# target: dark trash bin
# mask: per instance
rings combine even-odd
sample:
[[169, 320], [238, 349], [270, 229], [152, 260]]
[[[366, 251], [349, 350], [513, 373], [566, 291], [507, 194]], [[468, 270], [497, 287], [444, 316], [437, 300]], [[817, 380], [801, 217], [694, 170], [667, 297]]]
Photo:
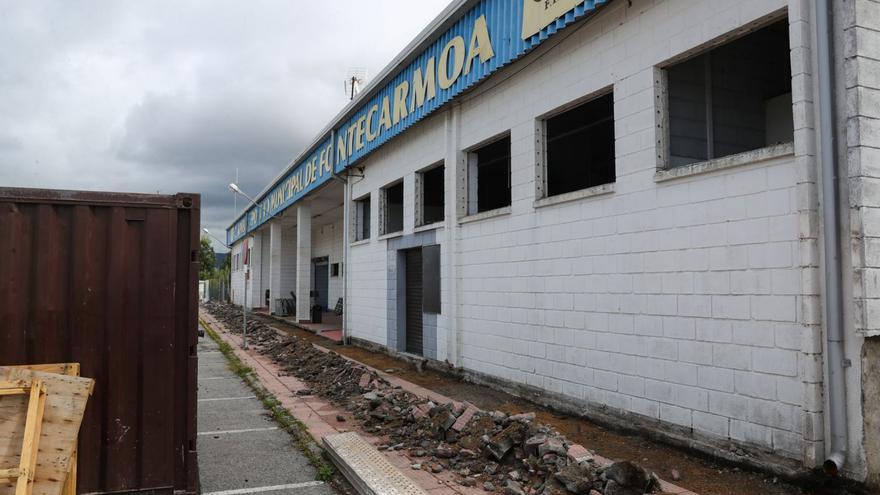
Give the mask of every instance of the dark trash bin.
[[322, 323], [322, 316], [323, 308], [319, 305], [314, 305], [311, 309], [311, 323]]

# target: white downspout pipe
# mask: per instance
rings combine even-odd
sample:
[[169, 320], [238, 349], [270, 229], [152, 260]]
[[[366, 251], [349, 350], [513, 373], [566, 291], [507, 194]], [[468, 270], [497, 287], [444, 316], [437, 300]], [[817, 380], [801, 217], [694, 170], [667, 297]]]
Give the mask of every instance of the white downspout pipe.
[[832, 0], [822, 0], [816, 3], [816, 20], [819, 105], [820, 172], [822, 179], [822, 199], [825, 291], [824, 295], [826, 323], [827, 370], [826, 392], [828, 400], [829, 432], [830, 436], [829, 455], [823, 464], [825, 474], [836, 475], [846, 462], [847, 442], [847, 428], [844, 351], [844, 327], [843, 308], [838, 171], [834, 97], [834, 70], [832, 54], [833, 41]]
[[343, 299], [342, 332], [342, 344], [349, 345], [349, 307], [348, 280], [350, 269], [349, 256], [350, 232], [351, 217], [350, 219], [351, 203], [351, 185], [349, 180], [344, 180], [343, 188], [344, 192], [343, 215], [343, 260], [342, 269]]

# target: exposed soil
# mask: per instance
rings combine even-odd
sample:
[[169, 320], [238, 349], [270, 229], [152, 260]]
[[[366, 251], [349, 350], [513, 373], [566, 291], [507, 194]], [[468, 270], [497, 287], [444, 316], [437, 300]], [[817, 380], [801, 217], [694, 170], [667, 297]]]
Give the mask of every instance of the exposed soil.
[[[585, 418], [563, 414], [507, 393], [484, 386], [463, 381], [456, 377], [431, 370], [419, 370], [410, 362], [352, 345], [338, 345], [310, 332], [257, 313], [257, 318], [267, 324], [377, 369], [393, 369], [395, 375], [459, 401], [467, 401], [484, 410], [499, 410], [511, 414], [535, 412], [537, 421], [556, 429], [570, 440], [585, 446], [599, 455], [612, 459], [630, 459], [637, 462], [647, 470], [702, 495], [749, 495], [753, 494], [782, 495], [806, 494], [811, 495], [833, 495], [866, 494], [862, 487], [836, 479], [826, 478], [818, 475], [804, 480], [783, 480], [773, 475], [733, 465], [727, 462], [665, 444], [631, 433], [603, 427]], [[673, 469], [679, 475], [673, 477]]]
[[[470, 403], [445, 398], [439, 401], [415, 394], [360, 363], [346, 358], [335, 352], [319, 350], [311, 341], [294, 335], [283, 336], [260, 320], [250, 319], [248, 323], [248, 342], [258, 352], [272, 359], [280, 368], [280, 373], [295, 375], [309, 386], [295, 391], [298, 396], [318, 395], [346, 409], [361, 430], [380, 438], [379, 450], [405, 450], [412, 461], [411, 469], [435, 473], [450, 472], [459, 484], [505, 495], [642, 495], [646, 493], [661, 493], [663, 488], [656, 475], [629, 460], [607, 463], [581, 445], [571, 441], [558, 431], [536, 419], [535, 413], [517, 414], [482, 410]], [[202, 306], [231, 331], [239, 334], [243, 321], [241, 313], [231, 305], [212, 302]], [[337, 415], [337, 421], [346, 421], [345, 415]]]

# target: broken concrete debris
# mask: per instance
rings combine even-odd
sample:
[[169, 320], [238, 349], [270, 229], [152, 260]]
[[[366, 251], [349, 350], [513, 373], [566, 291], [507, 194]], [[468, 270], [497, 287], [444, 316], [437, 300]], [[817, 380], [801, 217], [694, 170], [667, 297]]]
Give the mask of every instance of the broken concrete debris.
[[592, 454], [586, 449], [581, 445], [577, 444], [573, 444], [568, 448], [567, 455], [569, 460], [577, 464], [581, 464], [585, 462], [592, 462], [593, 458]]
[[[591, 452], [582, 446], [568, 441], [563, 435], [536, 421], [535, 413], [509, 415], [499, 411], [486, 412], [466, 403], [437, 404], [393, 385], [376, 373], [331, 351], [320, 350], [304, 339], [293, 336], [283, 336], [254, 317], [248, 320], [248, 341], [260, 352], [272, 358], [285, 372], [296, 376], [310, 387], [305, 395], [314, 394], [325, 398], [347, 410], [364, 431], [387, 439], [378, 450], [405, 450], [413, 458], [412, 469], [436, 473], [451, 471], [457, 475], [459, 484], [469, 487], [480, 486], [486, 492], [501, 492], [507, 495], [625, 495], [649, 493], [658, 488], [657, 478], [634, 463], [623, 461], [604, 468], [595, 463]], [[228, 304], [209, 301], [204, 307], [232, 332], [240, 333], [242, 322], [240, 309]]]

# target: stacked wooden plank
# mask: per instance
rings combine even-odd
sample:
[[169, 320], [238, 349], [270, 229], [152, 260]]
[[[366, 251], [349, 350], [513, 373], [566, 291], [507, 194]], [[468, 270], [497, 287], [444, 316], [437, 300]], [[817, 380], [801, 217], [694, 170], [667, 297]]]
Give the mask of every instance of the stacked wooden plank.
[[0, 495], [75, 495], [75, 474], [77, 440], [86, 404], [94, 386], [94, 380], [78, 377], [78, 364], [66, 364], [0, 367]]

